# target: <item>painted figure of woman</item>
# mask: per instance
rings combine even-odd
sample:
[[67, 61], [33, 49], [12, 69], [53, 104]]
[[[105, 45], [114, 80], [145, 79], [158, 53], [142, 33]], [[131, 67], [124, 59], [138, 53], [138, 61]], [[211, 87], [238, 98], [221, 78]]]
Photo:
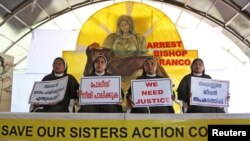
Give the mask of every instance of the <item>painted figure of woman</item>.
[[117, 31], [114, 33], [109, 34], [104, 41], [102, 47], [106, 48], [110, 48], [115, 51], [116, 55], [122, 57], [137, 56], [141, 55], [145, 55], [147, 52], [146, 44], [146, 40], [144, 36], [140, 35], [139, 33], [135, 33], [135, 29], [133, 20], [131, 16], [123, 15], [121, 16], [120, 16], [117, 22]]
[[[108, 35], [101, 46], [97, 43], [90, 44], [86, 52], [88, 58], [87, 63], [85, 67], [84, 76], [92, 72], [92, 66], [94, 58], [99, 55], [105, 55], [109, 61], [108, 63], [110, 65], [107, 71], [115, 75], [120, 75], [124, 79], [128, 78], [129, 82], [131, 77], [135, 78], [142, 74], [141, 64], [148, 55], [147, 54], [146, 40], [144, 36], [140, 35], [139, 33], [135, 33], [135, 28], [132, 16], [125, 15], [121, 15], [118, 19], [117, 24], [117, 28], [116, 32]], [[159, 74], [163, 76], [168, 77], [168, 76], [164, 69], [158, 64], [159, 69], [157, 69]]]
[[[116, 32], [109, 34], [104, 40], [104, 41], [101, 47], [98, 43], [94, 43], [89, 46], [86, 51], [87, 58], [87, 62], [85, 66], [84, 73], [84, 77], [92, 72], [92, 65], [94, 60], [98, 55], [102, 55], [106, 56], [108, 61], [109, 66], [106, 71], [114, 75], [121, 76], [122, 78], [122, 90], [126, 96], [127, 91], [130, 86], [130, 80], [135, 79], [141, 75], [143, 71], [141, 65], [145, 59], [148, 57], [145, 37], [135, 32], [135, 28], [132, 16], [125, 15], [121, 15], [117, 21], [117, 28]], [[163, 67], [157, 64], [157, 74], [158, 74], [164, 77], [169, 77]]]

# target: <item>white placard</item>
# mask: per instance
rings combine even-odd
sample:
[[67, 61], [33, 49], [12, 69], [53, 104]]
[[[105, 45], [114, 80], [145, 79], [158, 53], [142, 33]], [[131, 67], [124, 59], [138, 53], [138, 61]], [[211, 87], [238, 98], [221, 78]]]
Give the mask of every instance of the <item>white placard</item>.
[[166, 78], [162, 78], [158, 79], [148, 79], [132, 80], [131, 82], [131, 86], [132, 100], [134, 103], [134, 107], [156, 106], [169, 106], [173, 104], [171, 96], [172, 94], [172, 83], [170, 79]]
[[193, 105], [207, 106], [218, 107], [228, 107], [228, 101], [227, 97], [229, 92], [229, 81], [220, 80], [201, 78], [195, 77], [191, 77], [191, 93], [192, 95], [190, 100], [190, 104]]
[[119, 104], [122, 98], [121, 97], [121, 77], [119, 76], [92, 76], [90, 77], [82, 77], [81, 80], [80, 85], [80, 89], [81, 93], [79, 97], [79, 104], [81, 105], [94, 104]]
[[49, 81], [43, 81], [35, 82], [31, 93], [29, 103], [45, 104], [56, 103], [60, 102], [64, 97], [66, 91], [68, 79], [68, 76], [60, 79]]

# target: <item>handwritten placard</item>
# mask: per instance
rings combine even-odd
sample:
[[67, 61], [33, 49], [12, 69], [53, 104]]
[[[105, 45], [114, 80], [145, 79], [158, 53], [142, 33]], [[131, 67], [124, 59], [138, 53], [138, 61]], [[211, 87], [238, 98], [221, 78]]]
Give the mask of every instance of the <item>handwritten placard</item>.
[[201, 78], [195, 77], [191, 77], [191, 91], [192, 95], [190, 100], [190, 104], [193, 105], [207, 106], [220, 107], [228, 107], [228, 101], [227, 97], [229, 92], [229, 81], [220, 80]]
[[43, 81], [35, 82], [30, 96], [29, 103], [44, 104], [57, 103], [61, 101], [64, 97], [66, 91], [68, 79], [68, 77], [63, 77], [63, 78], [55, 80], [49, 81]]
[[79, 99], [79, 103], [80, 105], [93, 104], [116, 104], [120, 103], [121, 99], [121, 77], [119, 76], [92, 76], [90, 77], [85, 77], [81, 78], [80, 87], [81, 95], [80, 93]]
[[134, 103], [134, 107], [154, 106], [169, 106], [173, 104], [171, 97], [172, 93], [172, 83], [170, 79], [166, 78], [163, 78], [159, 79], [148, 79], [132, 80], [131, 82], [131, 86], [132, 100]]

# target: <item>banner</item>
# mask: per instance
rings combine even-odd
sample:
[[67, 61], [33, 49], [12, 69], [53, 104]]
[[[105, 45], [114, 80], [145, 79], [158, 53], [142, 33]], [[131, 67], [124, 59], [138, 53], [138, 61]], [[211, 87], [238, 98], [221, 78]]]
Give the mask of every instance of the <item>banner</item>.
[[[140, 140], [150, 141], [207, 141], [209, 135], [211, 137], [213, 128], [211, 125], [217, 125], [220, 127], [227, 125], [231, 126], [231, 132], [246, 132], [248, 138], [249, 137], [250, 125], [250, 114], [210, 114], [185, 114], [181, 115], [171, 114], [145, 114], [88, 114], [77, 113], [57, 114], [53, 113], [47, 114], [44, 113], [40, 114], [31, 113], [19, 114], [15, 113], [9, 114], [0, 113], [0, 140], [4, 140], [8, 141], [13, 140], [33, 140], [46, 141], [50, 140], [57, 141], [67, 141], [71, 140], [80, 141], [85, 140], [96, 141], [94, 140], [103, 141], [107, 140], [112, 141], [122, 140], [125, 141], [142, 141]], [[221, 128], [214, 128], [214, 136], [223, 129]], [[232, 134], [228, 137], [240, 137], [242, 134]], [[230, 132], [230, 129], [224, 128], [224, 132]], [[223, 139], [223, 134], [221, 134], [220, 139]], [[238, 129], [232, 127], [238, 125]], [[249, 125], [244, 127], [239, 125]]]

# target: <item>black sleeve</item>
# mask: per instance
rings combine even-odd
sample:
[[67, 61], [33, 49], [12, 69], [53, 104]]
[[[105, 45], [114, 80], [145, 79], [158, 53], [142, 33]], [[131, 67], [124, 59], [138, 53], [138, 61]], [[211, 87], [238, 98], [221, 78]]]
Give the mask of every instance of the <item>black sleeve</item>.
[[79, 88], [79, 85], [76, 79], [71, 75], [69, 75], [69, 82], [68, 83], [70, 87], [69, 91], [70, 95], [70, 99], [76, 99], [77, 97], [77, 92]]
[[178, 99], [183, 101], [187, 102], [189, 101], [189, 97], [188, 97], [190, 90], [189, 84], [190, 86], [189, 82], [190, 84], [188, 77], [189, 76], [185, 76], [181, 81], [177, 89], [178, 97]]
[[43, 81], [48, 81], [52, 79], [50, 74], [45, 76], [44, 76], [42, 80]]
[[210, 75], [204, 74], [203, 77], [204, 78], [212, 79], [212, 77]]

